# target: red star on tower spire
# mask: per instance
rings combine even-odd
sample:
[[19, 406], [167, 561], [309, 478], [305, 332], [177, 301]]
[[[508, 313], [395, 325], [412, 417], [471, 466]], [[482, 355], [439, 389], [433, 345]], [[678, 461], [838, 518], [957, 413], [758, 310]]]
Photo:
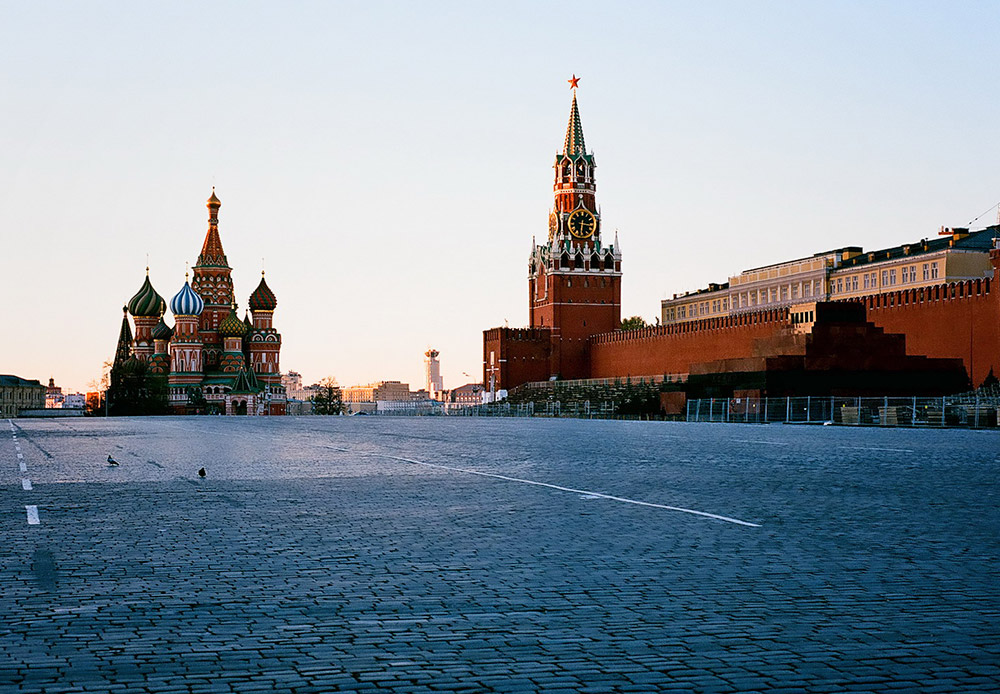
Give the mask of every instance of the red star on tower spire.
[[577, 78], [574, 73], [572, 77], [572, 78], [568, 80], [567, 80], [570, 85], [571, 88], [574, 89], [578, 88], [578, 82], [579, 82], [581, 78]]

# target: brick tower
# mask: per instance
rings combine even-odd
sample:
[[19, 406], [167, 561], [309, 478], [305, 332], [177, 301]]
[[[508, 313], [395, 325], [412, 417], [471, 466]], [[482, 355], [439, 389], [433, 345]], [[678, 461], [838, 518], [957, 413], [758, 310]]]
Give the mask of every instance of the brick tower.
[[224, 349], [218, 330], [219, 324], [230, 314], [234, 298], [230, 267], [223, 249], [218, 229], [218, 213], [222, 202], [216, 197], [214, 187], [206, 206], [209, 211], [208, 227], [201, 252], [192, 271], [191, 287], [204, 301], [204, 309], [200, 316], [199, 333], [203, 346], [203, 357], [206, 370], [216, 370], [220, 362]]
[[529, 301], [530, 327], [546, 329], [551, 333], [550, 377], [572, 379], [589, 377], [588, 337], [618, 329], [620, 322], [621, 255], [616, 238], [612, 244], [603, 244], [601, 214], [596, 202], [596, 164], [593, 154], [586, 151], [576, 94], [578, 78], [570, 79], [573, 96], [563, 151], [556, 156], [554, 167], [554, 205], [549, 215], [548, 243], [534, 246], [529, 262]]
[[275, 295], [267, 285], [262, 270], [260, 283], [251, 295], [248, 302], [252, 318], [252, 328], [249, 332], [249, 357], [251, 368], [256, 374], [259, 381], [269, 386], [280, 385], [280, 374], [279, 357], [281, 345], [281, 336], [273, 326], [273, 316], [277, 303]]

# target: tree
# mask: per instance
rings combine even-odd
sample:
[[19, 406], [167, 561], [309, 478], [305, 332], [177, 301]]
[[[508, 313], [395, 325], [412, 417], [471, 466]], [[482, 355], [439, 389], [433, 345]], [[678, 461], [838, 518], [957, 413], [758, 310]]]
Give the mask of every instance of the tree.
[[312, 404], [312, 413], [319, 415], [340, 415], [343, 411], [342, 392], [335, 378], [331, 376], [322, 379], [319, 383], [314, 386], [314, 394], [308, 399]]
[[109, 373], [109, 386], [106, 392], [108, 412], [113, 416], [143, 416], [164, 414], [167, 410], [168, 389], [166, 377], [151, 373], [146, 362], [133, 356], [121, 363], [113, 364]]
[[640, 316], [631, 316], [633, 317], [626, 318], [621, 321], [620, 329], [624, 331], [630, 330], [634, 330], [647, 327], [646, 321]]
[[188, 407], [192, 409], [197, 414], [205, 414], [208, 408], [208, 404], [200, 387], [196, 386], [188, 387]]

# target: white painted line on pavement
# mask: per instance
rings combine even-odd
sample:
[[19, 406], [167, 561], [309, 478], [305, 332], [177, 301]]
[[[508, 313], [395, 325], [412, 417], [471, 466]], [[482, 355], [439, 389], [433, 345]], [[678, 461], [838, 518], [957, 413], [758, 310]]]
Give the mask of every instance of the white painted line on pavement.
[[29, 525], [35, 525], [40, 524], [38, 509], [37, 505], [26, 505], [25, 507], [27, 514], [27, 521]]
[[19, 464], [20, 471], [23, 472], [27, 472], [27, 467], [26, 465], [22, 460]]
[[18, 459], [22, 459], [23, 458], [23, 454], [21, 453], [17, 453], [16, 455]]
[[386, 458], [423, 466], [458, 472], [553, 489], [593, 497], [602, 498], [625, 503], [686, 513], [750, 527], [760, 527], [759, 524], [701, 511], [641, 501], [585, 490], [577, 489], [531, 480], [438, 464], [429, 463], [385, 454], [373, 453], [362, 453], [340, 448], [327, 446], [331, 449], [365, 456]]
[[28, 491], [32, 490], [31, 480], [27, 478], [23, 478], [22, 481], [22, 486], [23, 490]]
[[913, 453], [914, 449], [887, 448], [852, 446], [838, 446], [838, 448], [843, 449], [874, 451], [896, 452]]

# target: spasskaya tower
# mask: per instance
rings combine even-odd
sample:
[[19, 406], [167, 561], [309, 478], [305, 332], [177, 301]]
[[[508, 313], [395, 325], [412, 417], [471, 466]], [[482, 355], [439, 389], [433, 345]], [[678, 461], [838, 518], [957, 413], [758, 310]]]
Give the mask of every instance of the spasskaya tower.
[[549, 330], [551, 334], [550, 378], [573, 379], [589, 377], [589, 336], [616, 330], [620, 324], [621, 255], [616, 236], [613, 243], [603, 242], [601, 212], [596, 202], [596, 163], [593, 154], [586, 149], [576, 94], [579, 78], [569, 79], [573, 94], [569, 118], [562, 152], [557, 154], [554, 165], [554, 205], [550, 212], [547, 242], [533, 247], [529, 262], [529, 301], [530, 327]]

